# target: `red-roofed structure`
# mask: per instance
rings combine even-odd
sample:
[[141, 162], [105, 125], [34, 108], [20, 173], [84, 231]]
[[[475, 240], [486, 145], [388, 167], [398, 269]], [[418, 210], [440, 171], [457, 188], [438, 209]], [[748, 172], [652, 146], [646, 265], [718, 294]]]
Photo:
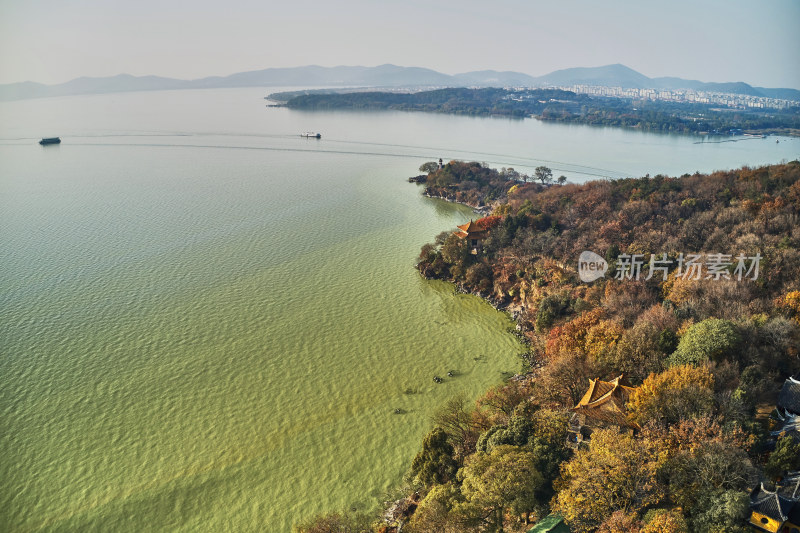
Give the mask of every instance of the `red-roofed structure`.
[[482, 242], [488, 235], [488, 231], [502, 220], [502, 216], [489, 216], [473, 221], [471, 219], [469, 223], [457, 226], [458, 230], [453, 233], [461, 239], [466, 239], [472, 248], [472, 253], [475, 254], [480, 250]]

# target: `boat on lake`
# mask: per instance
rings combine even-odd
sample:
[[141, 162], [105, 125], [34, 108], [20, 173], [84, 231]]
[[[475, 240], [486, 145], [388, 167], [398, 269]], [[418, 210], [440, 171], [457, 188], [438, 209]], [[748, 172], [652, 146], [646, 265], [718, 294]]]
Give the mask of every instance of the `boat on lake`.
[[53, 138], [42, 138], [39, 142], [40, 146], [41, 145], [60, 144], [61, 141], [59, 137], [55, 137]]
[[320, 133], [312, 132], [305, 132], [300, 134], [301, 137], [310, 138], [314, 138], [318, 139], [322, 138]]

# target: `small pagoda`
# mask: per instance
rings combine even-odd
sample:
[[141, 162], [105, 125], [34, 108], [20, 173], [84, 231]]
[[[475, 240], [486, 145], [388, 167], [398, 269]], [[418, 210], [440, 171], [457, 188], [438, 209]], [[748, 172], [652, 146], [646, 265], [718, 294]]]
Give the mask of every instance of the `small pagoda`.
[[458, 230], [454, 232], [456, 236], [467, 241], [471, 249], [471, 254], [477, 254], [481, 249], [482, 243], [488, 235], [489, 230], [502, 220], [502, 216], [487, 216], [474, 221], [470, 220], [469, 223], [457, 226]]

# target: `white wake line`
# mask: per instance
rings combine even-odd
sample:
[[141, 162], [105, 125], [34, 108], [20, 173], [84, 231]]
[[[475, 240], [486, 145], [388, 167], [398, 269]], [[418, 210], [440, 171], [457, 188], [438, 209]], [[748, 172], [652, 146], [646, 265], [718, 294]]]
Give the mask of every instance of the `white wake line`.
[[[114, 143], [76, 143], [68, 146], [121, 147], [153, 147], [176, 148], [196, 148], [219, 149], [288, 152], [323, 153], [346, 155], [357, 155], [391, 157], [410, 159], [431, 159], [436, 157], [430, 155], [371, 152], [365, 152], [341, 150], [286, 148], [243, 146], [219, 145], [184, 144], [129, 143], [122, 144]], [[553, 167], [551, 170], [576, 174], [599, 178], [616, 179], [629, 176], [623, 172], [616, 176], [565, 168]], [[506, 165], [508, 162], [492, 161], [486, 162], [496, 165]], [[531, 159], [531, 161], [539, 161], [546, 162], [546, 160], [537, 160]], [[492, 155], [484, 154], [476, 153], [480, 155]]]

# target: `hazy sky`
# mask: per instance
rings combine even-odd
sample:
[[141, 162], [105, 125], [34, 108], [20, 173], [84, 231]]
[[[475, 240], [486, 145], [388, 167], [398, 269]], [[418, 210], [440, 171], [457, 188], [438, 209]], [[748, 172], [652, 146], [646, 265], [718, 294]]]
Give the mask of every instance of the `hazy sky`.
[[622, 63], [649, 76], [675, 76], [706, 81], [742, 81], [766, 87], [800, 87], [800, 0], [641, 1], [597, 0], [510, 1], [374, 0], [226, 0], [0, 0], [0, 83], [30, 80], [54, 84], [80, 76], [108, 76], [120, 73], [149, 74], [188, 79], [273, 67], [395, 64], [426, 67], [450, 74], [481, 69], [513, 70], [537, 76], [561, 68]]

